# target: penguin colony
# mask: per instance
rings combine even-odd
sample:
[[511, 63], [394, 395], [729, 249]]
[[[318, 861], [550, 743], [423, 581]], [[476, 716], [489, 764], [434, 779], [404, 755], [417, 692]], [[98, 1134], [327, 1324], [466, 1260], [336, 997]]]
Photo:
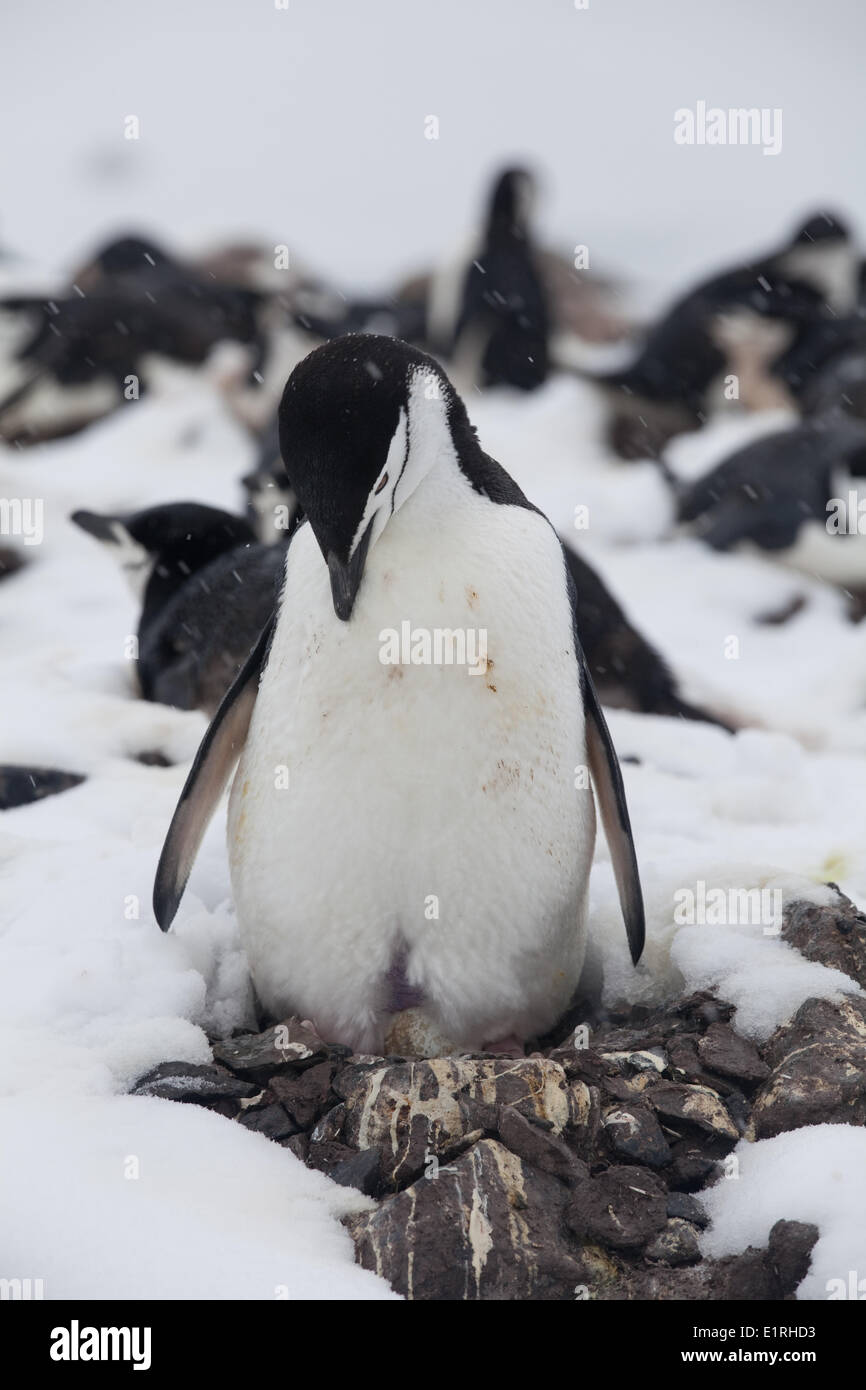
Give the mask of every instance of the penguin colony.
[[[620, 339], [625, 326], [611, 289], [538, 246], [533, 223], [536, 187], [530, 171], [510, 167], [493, 180], [477, 233], [461, 253], [379, 301], [348, 295], [306, 273], [275, 285], [257, 248], [232, 248], [209, 261], [183, 262], [144, 236], [115, 238], [76, 271], [62, 294], [7, 297], [0, 308], [23, 325], [14, 352], [18, 379], [0, 402], [0, 437], [21, 446], [83, 428], [121, 401], [131, 379], [146, 394], [154, 359], [201, 365], [221, 343], [240, 344], [243, 365], [222, 383], [227, 402], [257, 437], [257, 465], [243, 477], [244, 514], [185, 499], [113, 515], [78, 509], [70, 518], [116, 562], [140, 603], [137, 675], [142, 698], [206, 713], [212, 721], [184, 787], [156, 872], [153, 910], [162, 929], [171, 927], [205, 829], [229, 785], [228, 846], [234, 904], [263, 1017], [308, 1017], [324, 1038], [362, 1051], [518, 1050], [553, 1027], [576, 994], [586, 953], [588, 887], [599, 812], [614, 871], [630, 958], [637, 967], [645, 939], [640, 874], [619, 765], [601, 703], [729, 726], [722, 714], [684, 701], [666, 660], [638, 633], [600, 577], [485, 450], [466, 413], [476, 390], [537, 391], [552, 375], [580, 371], [604, 401], [607, 442], [623, 462], [652, 458], [671, 491], [676, 523], [718, 551], [746, 545], [794, 564], [813, 527], [824, 530], [829, 501], [866, 473], [866, 331], [862, 266], [853, 234], [838, 213], [814, 213], [779, 245], [696, 285], [635, 339], [630, 362], [612, 372], [575, 368], [567, 343]], [[671, 441], [711, 419], [732, 376], [744, 410], [781, 406], [791, 424], [735, 451], [699, 478], [679, 479], [667, 458]], [[409, 619], [421, 633], [484, 635], [473, 660], [383, 660], [382, 639]], [[856, 536], [841, 534], [826, 551], [825, 578], [853, 592], [866, 585], [866, 565]], [[279, 351], [288, 334], [295, 346], [288, 372]]]

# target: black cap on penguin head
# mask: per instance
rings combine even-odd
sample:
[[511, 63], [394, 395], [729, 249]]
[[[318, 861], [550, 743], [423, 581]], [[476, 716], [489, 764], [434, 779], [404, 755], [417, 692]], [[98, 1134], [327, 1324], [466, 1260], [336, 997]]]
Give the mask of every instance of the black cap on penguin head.
[[464, 408], [437, 361], [398, 339], [357, 333], [337, 338], [313, 351], [297, 365], [288, 380], [279, 409], [279, 440], [287, 475], [329, 569], [335, 610], [339, 618], [349, 620], [367, 555], [393, 513], [398, 510], [436, 460], [438, 443], [434, 433], [444, 425], [455, 439], [461, 430], [471, 431]]
[[791, 240], [791, 246], [807, 246], [817, 243], [848, 242], [851, 237], [851, 231], [845, 220], [836, 213], [826, 210], [812, 215], [799, 225]]
[[155, 243], [147, 239], [134, 236], [124, 236], [113, 240], [103, 247], [94, 258], [93, 265], [106, 275], [130, 274], [160, 266], [171, 265], [171, 257]]
[[131, 535], [148, 550], [153, 553], [188, 550], [200, 557], [215, 556], [237, 546], [251, 543], [256, 539], [252, 527], [245, 519], [221, 509], [194, 502], [177, 502], [157, 505], [125, 517], [125, 524]]
[[494, 184], [489, 206], [488, 225], [490, 231], [499, 230], [525, 238], [528, 234], [536, 193], [536, 179], [528, 169], [518, 166], [503, 170]]
[[98, 540], [111, 544], [119, 544], [125, 532], [152, 555], [187, 554], [199, 563], [238, 546], [252, 543], [256, 539], [252, 528], [246, 520], [221, 509], [193, 502], [163, 503], [130, 514], [103, 514], [82, 510], [72, 513], [70, 519], [80, 528]]

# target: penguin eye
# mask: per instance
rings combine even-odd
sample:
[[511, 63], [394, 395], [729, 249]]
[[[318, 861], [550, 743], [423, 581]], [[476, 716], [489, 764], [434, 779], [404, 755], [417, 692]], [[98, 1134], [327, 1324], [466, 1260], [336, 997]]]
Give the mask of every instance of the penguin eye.
[[386, 471], [376, 486], [373, 495], [377, 495], [382, 492], [382, 491], [388, 482], [388, 473]]

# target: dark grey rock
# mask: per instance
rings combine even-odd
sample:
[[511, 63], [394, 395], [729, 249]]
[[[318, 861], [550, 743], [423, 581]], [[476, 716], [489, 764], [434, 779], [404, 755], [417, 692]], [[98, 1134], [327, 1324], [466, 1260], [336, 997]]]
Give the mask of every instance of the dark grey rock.
[[668, 1197], [666, 1210], [668, 1218], [679, 1218], [703, 1229], [710, 1223], [702, 1203], [693, 1195], [681, 1192], [671, 1192]]
[[319, 1143], [309, 1141], [305, 1160], [309, 1166], [319, 1171], [328, 1173], [339, 1164], [349, 1161], [357, 1156], [357, 1152], [344, 1143], [334, 1140], [329, 1140]]
[[311, 1131], [310, 1137], [313, 1142], [322, 1142], [338, 1139], [345, 1119], [345, 1107], [344, 1103], [339, 1103], [326, 1112], [317, 1122]]
[[752, 1114], [755, 1138], [766, 1138], [804, 1126], [823, 1123], [866, 1124], [866, 999], [846, 995], [840, 1003], [814, 999], [805, 1001], [791, 1021], [776, 1032], [764, 1049], [764, 1059], [774, 1070], [755, 1098]]
[[285, 1139], [299, 1132], [299, 1128], [290, 1118], [280, 1104], [273, 1103], [265, 1106], [242, 1110], [238, 1117], [239, 1122], [245, 1127], [276, 1141]]
[[399, 1293], [412, 1300], [572, 1300], [580, 1268], [561, 1219], [569, 1191], [552, 1175], [536, 1171], [494, 1140], [484, 1139], [432, 1178], [423, 1178], [403, 1192], [382, 1202], [375, 1211], [355, 1214], [344, 1219], [355, 1243], [357, 1260], [364, 1268], [379, 1271]]
[[783, 1297], [792, 1295], [810, 1270], [812, 1250], [819, 1236], [818, 1226], [800, 1222], [780, 1220], [771, 1229], [768, 1241], [768, 1252], [769, 1260], [779, 1282]]
[[701, 1085], [660, 1082], [648, 1096], [648, 1101], [658, 1115], [677, 1121], [714, 1137], [727, 1140], [733, 1145], [741, 1135], [716, 1091]]
[[838, 891], [837, 902], [827, 907], [801, 901], [790, 904], [785, 910], [781, 935], [783, 940], [794, 946], [808, 959], [839, 970], [848, 975], [866, 989], [866, 918], [845, 895]]
[[746, 1082], [758, 1082], [767, 1078], [770, 1070], [760, 1056], [754, 1044], [736, 1034], [728, 1024], [714, 1021], [697, 1044], [698, 1057], [708, 1070]]
[[172, 767], [172, 762], [165, 753], [159, 750], [143, 750], [134, 755], [135, 761], [145, 766], [164, 768]]
[[450, 1057], [427, 1059], [395, 1065], [345, 1067], [334, 1077], [334, 1087], [345, 1099], [345, 1118], [341, 1133], [346, 1143], [357, 1149], [378, 1148], [382, 1159], [383, 1180], [388, 1188], [399, 1188], [414, 1182], [433, 1158], [440, 1159], [460, 1146], [460, 1142], [469, 1132], [489, 1130], [504, 1107], [513, 1106], [525, 1119], [559, 1137], [585, 1126], [591, 1109], [588, 1089], [579, 1082], [569, 1083], [561, 1067], [545, 1058], [528, 1059]]
[[360, 1152], [338, 1162], [328, 1169], [328, 1176], [340, 1185], [353, 1187], [370, 1196], [380, 1195], [381, 1187], [381, 1164], [378, 1150], [371, 1149]]
[[537, 1169], [547, 1172], [568, 1183], [588, 1174], [588, 1169], [561, 1138], [527, 1119], [513, 1106], [505, 1106], [499, 1112], [498, 1132], [503, 1144], [513, 1153]]
[[671, 1149], [655, 1114], [644, 1104], [627, 1104], [608, 1108], [604, 1111], [603, 1120], [606, 1139], [613, 1153], [619, 1158], [642, 1163], [654, 1168], [665, 1167], [671, 1160]]
[[213, 1044], [214, 1058], [240, 1076], [265, 1084], [283, 1068], [305, 1069], [328, 1059], [330, 1051], [327, 1045], [297, 1019], [291, 1019], [257, 1034], [248, 1034]]
[[280, 1142], [282, 1146], [288, 1149], [298, 1158], [306, 1164], [310, 1146], [310, 1141], [309, 1136], [302, 1134], [295, 1134]]
[[331, 1097], [331, 1082], [335, 1068], [331, 1062], [321, 1062], [298, 1073], [290, 1072], [274, 1074], [269, 1084], [277, 1099], [294, 1121], [297, 1128], [303, 1130], [310, 1129], [326, 1108]]
[[[715, 1172], [719, 1156], [715, 1145], [699, 1142], [692, 1138], [685, 1138], [672, 1144], [672, 1162], [665, 1175], [670, 1186], [690, 1192], [700, 1189], [709, 1177]], [[725, 1141], [725, 1146], [730, 1147], [729, 1141]]]
[[678, 1218], [672, 1218], [667, 1221], [665, 1226], [645, 1247], [644, 1256], [647, 1260], [674, 1267], [697, 1264], [701, 1258], [696, 1230], [688, 1221]]
[[617, 1250], [640, 1248], [666, 1225], [667, 1188], [659, 1178], [645, 1168], [634, 1166], [611, 1167], [599, 1176], [579, 1180], [575, 1186], [567, 1215], [568, 1225], [575, 1234]]
[[259, 1089], [255, 1084], [239, 1079], [225, 1068], [218, 1065], [166, 1062], [154, 1068], [138, 1080], [132, 1089], [133, 1094], [156, 1097], [208, 1106], [217, 1101], [239, 1101], [253, 1097]]

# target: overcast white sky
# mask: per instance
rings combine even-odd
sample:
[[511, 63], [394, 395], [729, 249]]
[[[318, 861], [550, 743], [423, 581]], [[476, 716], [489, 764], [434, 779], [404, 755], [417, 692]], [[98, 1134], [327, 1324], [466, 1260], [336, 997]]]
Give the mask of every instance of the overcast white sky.
[[[66, 265], [107, 232], [139, 227], [191, 245], [241, 233], [281, 243], [343, 284], [375, 287], [449, 249], [477, 207], [482, 182], [502, 160], [529, 159], [545, 174], [542, 225], [564, 248], [586, 242], [593, 266], [620, 269], [662, 287], [681, 283], [693, 273], [779, 237], [800, 214], [823, 201], [842, 208], [865, 230], [866, 5], [860, 0], [594, 0], [581, 12], [571, 0], [289, 0], [285, 11], [264, 0], [2, 0], [3, 128], [0, 150], [0, 235], [7, 244]], [[782, 152], [771, 158], [755, 147], [680, 147], [673, 142], [674, 111], [701, 101], [720, 106], [782, 108]], [[141, 119], [140, 141], [123, 140], [123, 121], [131, 113]], [[424, 120], [433, 113], [441, 122], [438, 142], [425, 139]]]

